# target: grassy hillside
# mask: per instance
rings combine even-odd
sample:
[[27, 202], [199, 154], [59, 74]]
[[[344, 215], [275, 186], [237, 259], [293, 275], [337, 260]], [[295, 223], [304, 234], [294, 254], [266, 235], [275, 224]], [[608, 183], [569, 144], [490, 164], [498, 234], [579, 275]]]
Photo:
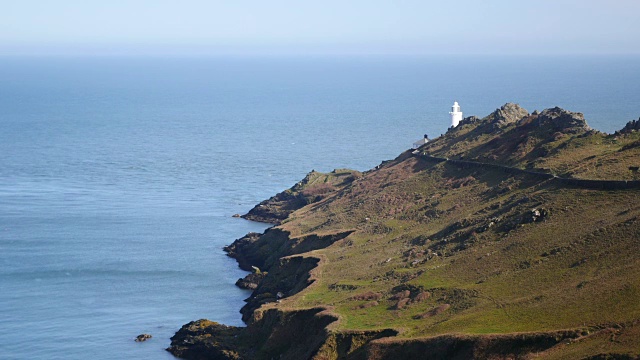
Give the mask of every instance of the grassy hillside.
[[[325, 308], [332, 317], [325, 334], [305, 356], [319, 359], [342, 358], [469, 358], [505, 358], [539, 356], [552, 359], [609, 356], [632, 358], [640, 355], [640, 191], [635, 185], [626, 189], [608, 190], [570, 185], [516, 171], [512, 172], [482, 164], [497, 164], [567, 177], [612, 180], [639, 180], [636, 166], [640, 164], [640, 134], [632, 128], [609, 136], [590, 129], [580, 114], [553, 108], [532, 115], [511, 103], [482, 119], [470, 118], [414, 153], [407, 152], [375, 169], [334, 186], [319, 199], [289, 214], [279, 227], [245, 244], [245, 261], [262, 264], [270, 272], [254, 292], [245, 311], [249, 331], [263, 325], [265, 314], [291, 314], [302, 309]], [[269, 346], [269, 333], [262, 344], [252, 347], [251, 357], [283, 356], [292, 359], [297, 352], [285, 346], [267, 355], [262, 349]], [[456, 159], [477, 162], [477, 167], [433, 158]], [[300, 268], [311, 269], [308, 277], [298, 273]], [[238, 357], [250, 354], [240, 346]]]
[[290, 188], [277, 194], [269, 199], [263, 201], [250, 210], [247, 214], [242, 215], [243, 218], [256, 221], [277, 224], [288, 217], [292, 212], [301, 208], [308, 204], [320, 201], [327, 195], [333, 192], [337, 189], [345, 186], [361, 176], [360, 172], [354, 170], [344, 169], [336, 169], [329, 173], [323, 173], [313, 170], [306, 175], [305, 178]]

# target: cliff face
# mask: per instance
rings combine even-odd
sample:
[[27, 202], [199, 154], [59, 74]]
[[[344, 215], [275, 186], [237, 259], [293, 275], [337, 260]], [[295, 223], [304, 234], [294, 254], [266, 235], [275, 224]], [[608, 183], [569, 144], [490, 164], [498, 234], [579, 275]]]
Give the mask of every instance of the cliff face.
[[637, 120], [632, 120], [627, 123], [624, 128], [619, 131], [619, 133], [626, 134], [631, 133], [636, 131], [640, 131], [640, 118]]
[[246, 269], [260, 268], [261, 277], [242, 312], [248, 327], [232, 329], [205, 322], [183, 327], [170, 347], [174, 354], [187, 358], [385, 359], [404, 358], [524, 358], [531, 354], [547, 358], [631, 358], [640, 354], [640, 306], [640, 258], [635, 250], [640, 247], [640, 177], [636, 166], [640, 165], [640, 133], [628, 129], [609, 136], [590, 129], [581, 114], [554, 108], [530, 114], [515, 104], [507, 104], [485, 118], [468, 118], [442, 136], [424, 145], [416, 155], [408, 152], [323, 193], [321, 197], [289, 214], [280, 226], [238, 240], [225, 249]]
[[289, 216], [293, 212], [309, 204], [317, 202], [321, 200], [328, 194], [351, 183], [353, 181], [361, 176], [361, 172], [344, 169], [337, 169], [330, 173], [320, 173], [313, 170], [309, 173], [299, 182], [289, 189], [279, 193], [272, 197], [259, 203], [246, 214], [241, 217], [249, 220], [274, 224], [279, 224]]

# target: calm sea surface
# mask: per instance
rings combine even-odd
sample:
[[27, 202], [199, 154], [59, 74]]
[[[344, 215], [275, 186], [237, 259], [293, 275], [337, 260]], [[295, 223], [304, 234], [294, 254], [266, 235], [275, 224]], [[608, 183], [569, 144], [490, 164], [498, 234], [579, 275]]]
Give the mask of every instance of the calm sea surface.
[[[244, 213], [256, 203], [297, 182], [311, 169], [325, 171], [345, 167], [365, 170], [399, 154], [425, 133], [435, 138], [449, 126], [448, 112], [454, 100], [459, 102], [465, 115], [483, 116], [507, 102], [516, 102], [530, 111], [556, 106], [583, 113], [591, 126], [610, 133], [640, 116], [640, 58], [486, 58], [462, 57], [436, 58], [222, 58], [200, 59], [127, 58], [0, 58], [0, 356], [4, 359], [168, 359], [169, 338], [182, 324], [200, 317], [241, 326], [238, 310], [249, 293], [232, 285], [243, 274], [220, 248], [249, 231], [262, 231], [266, 226], [230, 217], [235, 213]], [[133, 338], [144, 331], [155, 336], [146, 343], [134, 343]]]

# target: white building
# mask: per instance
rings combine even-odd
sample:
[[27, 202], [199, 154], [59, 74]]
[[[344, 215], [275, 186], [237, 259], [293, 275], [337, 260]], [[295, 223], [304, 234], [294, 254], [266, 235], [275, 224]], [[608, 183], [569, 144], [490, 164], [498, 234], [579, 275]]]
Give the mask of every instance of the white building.
[[450, 112], [449, 113], [451, 117], [451, 125], [452, 127], [456, 127], [463, 118], [463, 114], [460, 110], [460, 107], [457, 101], [455, 101], [452, 107], [452, 111]]
[[429, 142], [428, 136], [425, 134], [423, 138], [413, 143], [413, 149], [417, 149], [423, 145]]

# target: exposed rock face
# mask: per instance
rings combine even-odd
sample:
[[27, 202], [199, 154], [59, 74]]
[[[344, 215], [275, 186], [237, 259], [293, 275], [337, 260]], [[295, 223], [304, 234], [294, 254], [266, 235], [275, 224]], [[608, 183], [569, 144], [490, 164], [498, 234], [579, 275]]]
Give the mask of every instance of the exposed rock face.
[[279, 193], [267, 200], [262, 201], [242, 217], [246, 219], [255, 221], [275, 224], [279, 224], [293, 212], [309, 204], [316, 203], [362, 176], [360, 172], [347, 169], [336, 169], [329, 173], [321, 173], [313, 170], [306, 175], [304, 179], [285, 191]]
[[468, 116], [470, 117], [466, 117], [460, 121], [458, 126], [464, 125], [471, 124], [478, 122], [480, 119], [476, 116]]
[[509, 124], [514, 123], [523, 118], [529, 115], [528, 111], [521, 107], [517, 104], [513, 103], [507, 103], [481, 120], [487, 121], [493, 124], [498, 127], [503, 127]]
[[259, 233], [251, 232], [236, 240], [231, 244], [223, 248], [226, 253], [227, 251], [227, 256], [234, 258], [237, 260], [239, 267], [246, 271], [251, 271], [253, 265], [250, 260], [245, 257], [242, 251], [243, 249], [247, 248], [256, 241], [263, 235]]
[[178, 357], [187, 359], [226, 360], [253, 359], [261, 360], [274, 359], [364, 359], [363, 346], [372, 340], [397, 335], [397, 331], [388, 329], [368, 331], [330, 332], [326, 327], [338, 319], [326, 312], [321, 308], [313, 308], [308, 310], [284, 311], [273, 309], [257, 312], [247, 327], [234, 327], [222, 325], [208, 320], [198, 320], [185, 325], [171, 339], [171, 346], [166, 350]]
[[637, 120], [632, 120], [627, 123], [618, 133], [630, 133], [636, 131], [640, 131], [640, 118]]
[[309, 203], [321, 199], [310, 199], [306, 197], [303, 191], [313, 178], [321, 174], [313, 170], [306, 175], [304, 179], [299, 182], [292, 187], [275, 195], [268, 199], [261, 202], [253, 208], [246, 214], [240, 217], [254, 221], [274, 224], [278, 225], [293, 212], [303, 207]]
[[251, 290], [255, 290], [259, 285], [266, 275], [266, 273], [252, 273], [238, 280], [235, 285], [243, 289]]
[[230, 360], [243, 358], [238, 352], [238, 336], [242, 328], [228, 326], [224, 325], [204, 319], [202, 319], [185, 324], [171, 339], [171, 345], [167, 350], [175, 356], [186, 359], [219, 360]]
[[241, 310], [243, 321], [248, 322], [251, 318], [255, 310], [259, 308], [263, 304], [275, 302], [281, 298], [293, 295], [301, 291], [314, 281], [310, 277], [310, 271], [317, 266], [319, 260], [315, 258], [309, 257], [297, 257], [290, 257], [281, 259], [278, 265], [271, 267], [269, 272], [257, 286], [249, 299], [245, 300], [247, 303]]
[[[581, 114], [555, 108], [529, 114], [516, 104], [506, 104], [481, 120], [476, 117], [465, 118], [459, 127], [426, 145], [428, 154], [405, 153], [356, 179], [352, 175], [320, 174], [313, 172], [283, 195], [264, 202], [263, 218], [267, 220], [297, 199], [312, 205], [291, 216], [282, 226], [268, 229], [264, 234], [250, 233], [224, 249], [246, 270], [256, 270], [236, 284], [254, 291], [241, 312], [248, 327], [229, 327], [205, 320], [188, 323], [173, 338], [169, 352], [187, 359], [413, 359], [477, 358], [488, 359], [527, 358], [550, 348], [584, 340], [590, 329], [522, 333], [470, 335], [451, 334], [425, 338], [394, 338], [398, 332], [393, 329], [348, 331], [335, 322], [346, 308], [383, 327], [378, 311], [385, 311], [420, 336], [423, 328], [494, 308], [495, 302], [482, 293], [497, 282], [485, 280], [516, 275], [519, 281], [511, 284], [532, 302], [554, 306], [558, 303], [531, 294], [531, 287], [520, 286], [533, 271], [548, 271], [550, 279], [557, 273], [555, 265], [563, 263], [576, 274], [561, 288], [575, 298], [591, 300], [583, 293], [607, 286], [609, 279], [585, 279], [577, 273], [600, 260], [592, 256], [599, 234], [616, 241], [605, 241], [608, 250], [619, 240], [635, 245], [639, 212], [625, 205], [636, 203], [637, 193], [598, 194], [571, 188], [606, 189], [601, 180], [575, 179], [551, 171], [556, 167], [536, 167], [547, 158], [573, 167], [573, 160], [600, 160], [599, 156], [584, 154], [558, 159], [574, 140], [579, 146], [604, 139], [602, 134], [590, 130]], [[447, 260], [447, 270], [469, 276], [469, 287], [425, 287], [415, 280], [424, 273], [426, 260], [431, 271], [439, 267], [434, 263]], [[342, 292], [326, 299], [339, 298], [334, 309], [315, 307], [322, 302], [302, 296], [286, 299], [314, 283], [313, 290]], [[640, 119], [625, 126], [630, 135], [616, 136], [626, 157], [638, 144]], [[609, 223], [590, 226], [591, 213], [603, 204], [611, 206], [616, 202], [625, 204], [610, 212]], [[504, 269], [497, 268], [494, 254], [508, 253], [510, 260]], [[425, 235], [405, 231], [405, 222], [428, 230]], [[357, 262], [347, 257], [376, 246], [373, 256], [357, 256]], [[610, 188], [626, 189], [634, 180], [614, 181]], [[517, 309], [523, 298], [519, 295], [504, 303]], [[637, 173], [637, 157], [622, 166]], [[571, 230], [558, 235], [551, 231], [561, 224]], [[349, 281], [332, 282], [367, 268]], [[404, 260], [407, 272], [394, 271]], [[365, 286], [367, 278], [376, 283], [374, 288]], [[579, 308], [575, 323], [583, 323]], [[392, 224], [403, 215], [401, 227]], [[620, 262], [617, 256], [603, 266]], [[394, 222], [380, 222], [381, 216]], [[632, 329], [629, 338], [638, 339]], [[614, 331], [606, 328], [605, 338]], [[636, 309], [633, 300], [626, 306]], [[324, 202], [313, 203], [324, 196]]]
[[254, 221], [275, 224], [280, 224], [280, 222], [288, 217], [290, 213], [305, 206], [307, 203], [305, 198], [300, 194], [293, 193], [290, 191], [283, 191], [268, 199], [263, 201], [250, 210], [247, 214], [240, 216], [243, 218]]
[[[269, 272], [265, 275], [250, 274], [251, 279], [241, 279], [236, 284], [254, 290], [246, 305], [242, 308], [243, 320], [248, 321], [254, 311], [263, 304], [274, 302], [281, 298], [290, 296], [302, 290], [312, 282], [310, 278], [309, 271], [317, 266], [318, 259], [310, 257], [292, 257], [292, 255], [300, 254], [329, 246], [335, 242], [344, 239], [354, 231], [350, 231], [320, 236], [314, 234], [299, 238], [290, 238], [289, 233], [279, 228], [269, 228], [264, 234], [250, 233], [223, 249], [230, 255], [237, 260], [241, 268], [250, 271], [256, 268]], [[278, 297], [278, 292], [283, 295]]]
[[548, 127], [564, 133], [578, 133], [592, 130], [587, 124], [582, 113], [568, 111], [558, 107], [553, 107], [555, 108], [545, 109], [539, 114], [535, 120], [535, 124], [541, 127]]
[[235, 258], [238, 262], [241, 268], [247, 271], [251, 271], [253, 266], [257, 267], [261, 270], [269, 271], [269, 268], [278, 262], [281, 257], [299, 254], [310, 251], [327, 247], [335, 242], [343, 239], [354, 231], [349, 231], [333, 234], [321, 236], [315, 235], [311, 235], [299, 238], [291, 239], [288, 232], [278, 228], [269, 228], [264, 234], [250, 233], [235, 241], [224, 249], [228, 254], [228, 256]]

